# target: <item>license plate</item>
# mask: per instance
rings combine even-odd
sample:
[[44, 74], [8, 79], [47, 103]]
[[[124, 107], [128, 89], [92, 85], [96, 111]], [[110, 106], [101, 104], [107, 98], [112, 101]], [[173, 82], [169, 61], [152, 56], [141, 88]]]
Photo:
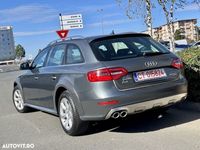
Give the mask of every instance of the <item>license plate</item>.
[[152, 70], [138, 72], [135, 72], [134, 74], [134, 78], [135, 82], [143, 81], [148, 80], [162, 78], [167, 76], [164, 69], [156, 69]]

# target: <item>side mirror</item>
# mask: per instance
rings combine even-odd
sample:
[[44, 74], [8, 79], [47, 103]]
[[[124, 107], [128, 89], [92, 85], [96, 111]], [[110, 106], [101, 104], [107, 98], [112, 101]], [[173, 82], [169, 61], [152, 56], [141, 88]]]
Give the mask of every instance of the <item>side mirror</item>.
[[20, 70], [26, 70], [30, 69], [29, 63], [27, 62], [23, 62], [25, 63], [20, 64]]

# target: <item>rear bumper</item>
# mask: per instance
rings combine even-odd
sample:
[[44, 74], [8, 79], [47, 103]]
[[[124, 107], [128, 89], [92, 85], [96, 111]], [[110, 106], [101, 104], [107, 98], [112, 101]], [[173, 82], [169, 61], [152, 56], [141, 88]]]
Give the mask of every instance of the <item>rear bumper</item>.
[[111, 118], [111, 116], [114, 112], [121, 111], [125, 111], [123, 110], [127, 111], [128, 114], [133, 114], [138, 113], [151, 109], [161, 107], [172, 105], [179, 102], [183, 100], [185, 100], [185, 99], [187, 95], [187, 93], [181, 93], [183, 94], [179, 94], [163, 98], [152, 100], [140, 103], [124, 106], [115, 108], [110, 110], [108, 114], [106, 115], [105, 119], [107, 119]]
[[[118, 111], [125, 110], [129, 114], [139, 113], [140, 112], [157, 107], [164, 107], [168, 105], [171, 105], [185, 99], [185, 98], [187, 94], [187, 81], [184, 79], [181, 80], [179, 80], [159, 85], [154, 85], [154, 86], [136, 89], [129, 90], [125, 91], [120, 91], [115, 88], [116, 87], [111, 88], [109, 87], [113, 87], [110, 85], [108, 85], [109, 88], [104, 88], [104, 89], [98, 85], [95, 87], [91, 88], [91, 90], [86, 92], [86, 91], [82, 94], [79, 93], [80, 102], [84, 113], [80, 115], [81, 120], [89, 121], [89, 120], [93, 121], [94, 120], [105, 120], [110, 118], [113, 113], [113, 112]], [[99, 106], [97, 102], [110, 101], [112, 100], [118, 100], [120, 104], [104, 106]]]

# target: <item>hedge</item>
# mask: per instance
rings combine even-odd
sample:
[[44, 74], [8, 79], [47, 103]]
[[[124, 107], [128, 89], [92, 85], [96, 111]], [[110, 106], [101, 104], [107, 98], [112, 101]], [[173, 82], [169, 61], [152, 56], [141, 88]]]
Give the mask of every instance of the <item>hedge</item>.
[[193, 47], [177, 53], [182, 59], [184, 63], [185, 73], [185, 75], [188, 81], [188, 100], [199, 102], [200, 102], [200, 48], [194, 47]]

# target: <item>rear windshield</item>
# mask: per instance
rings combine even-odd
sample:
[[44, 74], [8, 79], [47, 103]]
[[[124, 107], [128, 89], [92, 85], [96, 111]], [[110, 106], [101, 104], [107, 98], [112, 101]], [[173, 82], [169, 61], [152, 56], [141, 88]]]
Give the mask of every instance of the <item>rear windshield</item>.
[[168, 49], [167, 49], [159, 43], [154, 40], [150, 37], [146, 36], [141, 36], [137, 37], [125, 37], [115, 38], [117, 37], [99, 39], [95, 40], [90, 43], [92, 49], [96, 57], [99, 61], [106, 61], [123, 59], [130, 58], [145, 56], [151, 56], [147, 54], [150, 54], [157, 55], [169, 53]]

